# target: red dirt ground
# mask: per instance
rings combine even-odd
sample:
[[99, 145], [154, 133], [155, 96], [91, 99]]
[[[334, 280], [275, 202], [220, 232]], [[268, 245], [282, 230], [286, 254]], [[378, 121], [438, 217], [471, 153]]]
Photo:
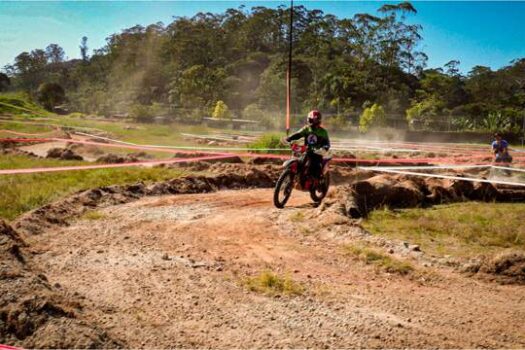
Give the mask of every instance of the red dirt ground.
[[[51, 229], [25, 239], [35, 253], [33, 258], [52, 284], [57, 283], [65, 294], [76, 296], [84, 306], [79, 317], [105, 330], [110, 337], [131, 348], [202, 347], [220, 348], [329, 347], [391, 348], [410, 347], [471, 348], [476, 347], [525, 348], [525, 289], [518, 285], [500, 285], [470, 278], [443, 267], [423, 267], [414, 259], [415, 271], [406, 276], [379, 271], [348, 256], [343, 247], [358, 240], [362, 230], [345, 217], [320, 216], [305, 193], [294, 192], [289, 207], [277, 211], [271, 203], [272, 189], [236, 190], [211, 193], [146, 197], [130, 203], [109, 206], [89, 216], [75, 220], [67, 227]], [[278, 295], [269, 296], [248, 290], [242, 281], [265, 270], [270, 270], [288, 276], [304, 287], [304, 293], [298, 296]]]

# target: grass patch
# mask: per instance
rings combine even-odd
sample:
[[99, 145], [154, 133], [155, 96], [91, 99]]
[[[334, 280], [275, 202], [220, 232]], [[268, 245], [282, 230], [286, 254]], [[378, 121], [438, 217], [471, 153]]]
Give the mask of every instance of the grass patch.
[[250, 290], [264, 294], [269, 295], [283, 294], [288, 295], [300, 295], [304, 293], [304, 287], [298, 283], [294, 281], [288, 276], [282, 276], [267, 270], [262, 272], [258, 275], [253, 277], [248, 277], [244, 282], [245, 286]]
[[[81, 161], [66, 161], [54, 159], [43, 159], [30, 157], [22, 155], [0, 155], [0, 169], [16, 169], [33, 168], [40, 167], [44, 168], [49, 167], [67, 166], [86, 165], [90, 163]], [[0, 175], [0, 182], [2, 178], [7, 175]]]
[[293, 222], [302, 222], [305, 220], [305, 216], [303, 212], [301, 211], [297, 211], [289, 216], [289, 220]]
[[106, 216], [105, 214], [99, 211], [95, 210], [91, 211], [89, 211], [82, 215], [81, 219], [93, 221], [104, 219]]
[[432, 208], [423, 209], [419, 208], [392, 211], [387, 209], [373, 211], [362, 225], [373, 234], [409, 241], [418, 244], [426, 251], [436, 254], [445, 254], [466, 257], [482, 253], [491, 253], [510, 248], [525, 251], [525, 226], [522, 221], [525, 216], [525, 203], [488, 203], [468, 202], [445, 205], [439, 205]]
[[[4, 129], [14, 131], [30, 133], [48, 133], [53, 131], [54, 129], [49, 126], [40, 125], [14, 121], [2, 120], [0, 118], [0, 129]], [[3, 136], [12, 137], [12, 134], [2, 135]]]
[[[128, 168], [100, 169], [50, 173], [10, 175], [0, 175], [0, 218], [11, 220], [23, 213], [41, 206], [65, 196], [79, 191], [102, 186], [129, 184], [141, 181], [152, 182], [167, 180], [181, 176], [182, 172], [176, 169], [158, 168], [144, 168], [134, 167]], [[46, 159], [38, 159], [22, 156], [0, 155], [0, 168], [4, 169], [11, 168], [23, 168], [72, 165], [78, 162], [63, 161]]]
[[406, 275], [413, 271], [414, 267], [408, 262], [399, 260], [385, 254], [374, 249], [366, 247], [353, 245], [346, 245], [344, 248], [347, 253], [355, 257], [366, 264], [374, 265], [375, 266], [382, 270], [390, 273], [394, 273], [402, 275]]
[[4, 93], [0, 95], [0, 114], [5, 113], [7, 114], [27, 116], [36, 115], [47, 116], [52, 114], [41, 107], [32, 101], [30, 97], [25, 93]]

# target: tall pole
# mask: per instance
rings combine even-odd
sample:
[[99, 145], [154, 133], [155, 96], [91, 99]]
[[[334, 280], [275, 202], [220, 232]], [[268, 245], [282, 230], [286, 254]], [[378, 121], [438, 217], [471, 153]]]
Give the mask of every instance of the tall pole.
[[522, 129], [523, 133], [522, 138], [522, 147], [524, 147], [525, 143], [525, 108], [524, 111], [522, 113]]
[[287, 89], [286, 98], [286, 134], [289, 135], [290, 127], [291, 103], [291, 84], [292, 62], [292, 54], [293, 32], [293, 0], [291, 0], [290, 11], [289, 33], [288, 38], [289, 42], [288, 59], [288, 65], [286, 79], [286, 85]]

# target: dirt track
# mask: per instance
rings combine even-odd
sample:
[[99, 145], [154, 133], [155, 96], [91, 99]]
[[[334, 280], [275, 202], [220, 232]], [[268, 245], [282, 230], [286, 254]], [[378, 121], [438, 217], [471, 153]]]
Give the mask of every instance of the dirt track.
[[[435, 269], [418, 266], [417, 271], [406, 277], [380, 272], [345, 255], [342, 245], [357, 239], [362, 232], [345, 218], [330, 215], [316, 218], [318, 212], [304, 193], [294, 192], [289, 208], [278, 210], [271, 205], [271, 190], [223, 191], [205, 194], [147, 197], [131, 203], [112, 206], [100, 210], [100, 216], [75, 221], [68, 227], [50, 230], [26, 239], [36, 253], [34, 258], [52, 284], [57, 283], [66, 294], [79, 298], [84, 307], [80, 317], [99, 326], [128, 347], [346, 347], [525, 347], [525, 289], [521, 286], [480, 282], [443, 268]], [[302, 296], [267, 296], [248, 291], [242, 282], [245, 277], [255, 275], [266, 269], [287, 274], [306, 287]]]

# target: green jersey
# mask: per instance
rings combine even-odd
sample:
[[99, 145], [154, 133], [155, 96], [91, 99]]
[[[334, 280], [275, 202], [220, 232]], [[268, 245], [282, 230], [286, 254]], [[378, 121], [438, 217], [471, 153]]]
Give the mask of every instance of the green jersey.
[[313, 150], [323, 148], [330, 149], [330, 143], [327, 130], [319, 126], [315, 127], [308, 125], [306, 125], [298, 131], [290, 136], [286, 139], [288, 142], [304, 138], [305, 145], [307, 145], [309, 150]]

